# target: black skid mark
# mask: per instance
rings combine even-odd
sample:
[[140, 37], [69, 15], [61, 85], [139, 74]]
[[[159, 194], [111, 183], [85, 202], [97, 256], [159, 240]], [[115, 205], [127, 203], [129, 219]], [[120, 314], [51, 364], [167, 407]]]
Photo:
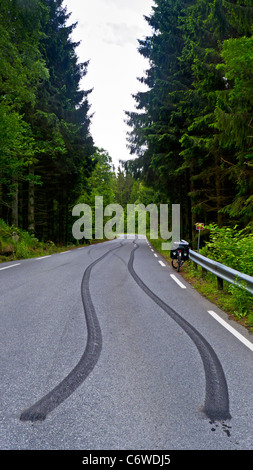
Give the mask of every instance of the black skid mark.
[[33, 405], [21, 413], [20, 420], [33, 422], [38, 421], [44, 421], [49, 413], [51, 412], [70, 396], [85, 380], [94, 368], [99, 358], [102, 348], [102, 334], [97, 316], [93, 304], [90, 293], [89, 284], [91, 271], [93, 267], [114, 250], [118, 249], [123, 245], [120, 241], [120, 245], [108, 251], [103, 255], [87, 267], [84, 273], [81, 286], [81, 294], [87, 326], [87, 341], [85, 350], [80, 360], [73, 370], [52, 390]]
[[135, 272], [133, 265], [135, 252], [139, 247], [135, 240], [134, 244], [134, 248], [131, 253], [128, 265], [129, 272], [142, 290], [162, 309], [185, 331], [195, 344], [200, 354], [204, 367], [206, 382], [206, 387], [204, 411], [208, 418], [212, 421], [223, 421], [231, 419], [231, 416], [229, 410], [229, 401], [228, 390], [225, 375], [219, 360], [216, 354], [210, 345], [202, 335], [189, 323], [185, 320], [175, 311], [168, 305], [164, 302], [152, 291], [148, 287]]

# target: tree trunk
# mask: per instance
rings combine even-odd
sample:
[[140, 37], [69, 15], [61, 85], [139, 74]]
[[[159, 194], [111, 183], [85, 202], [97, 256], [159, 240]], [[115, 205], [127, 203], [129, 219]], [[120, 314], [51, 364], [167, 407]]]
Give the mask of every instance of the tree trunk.
[[[31, 181], [29, 181], [28, 194], [28, 231], [32, 233], [36, 232], [35, 231], [35, 209], [34, 211], [35, 203], [35, 198], [34, 183], [31, 179]], [[29, 173], [32, 177], [34, 174], [34, 168], [30, 166]]]
[[216, 197], [217, 223], [219, 227], [222, 227], [223, 223], [223, 214], [219, 212], [222, 208], [222, 180], [221, 169], [219, 163], [219, 157], [216, 157]]
[[3, 218], [3, 186], [0, 182], [0, 218]]
[[12, 214], [12, 225], [18, 227], [18, 221], [19, 223], [18, 216], [18, 184], [16, 180], [17, 179], [13, 179], [13, 187], [12, 202], [11, 206]]
[[194, 205], [193, 199], [194, 187], [193, 177], [194, 173], [193, 167], [191, 167], [190, 170], [190, 180], [191, 204], [191, 229], [192, 243], [192, 247], [195, 248], [196, 242], [196, 225], [195, 225], [197, 221], [196, 216], [196, 214], [192, 209]]
[[190, 191], [190, 172], [188, 168], [186, 171], [186, 197], [187, 215], [187, 234], [189, 241], [192, 240], [192, 218], [191, 203], [191, 199], [189, 195]]

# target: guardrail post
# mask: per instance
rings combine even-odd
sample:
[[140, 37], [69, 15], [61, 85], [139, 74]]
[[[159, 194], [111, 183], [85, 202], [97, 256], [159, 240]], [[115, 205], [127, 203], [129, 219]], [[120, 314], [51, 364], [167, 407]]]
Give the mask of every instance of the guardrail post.
[[218, 290], [223, 290], [223, 279], [218, 277], [217, 278], [217, 284]]
[[204, 279], [206, 277], [207, 271], [203, 266], [202, 268], [202, 278]]

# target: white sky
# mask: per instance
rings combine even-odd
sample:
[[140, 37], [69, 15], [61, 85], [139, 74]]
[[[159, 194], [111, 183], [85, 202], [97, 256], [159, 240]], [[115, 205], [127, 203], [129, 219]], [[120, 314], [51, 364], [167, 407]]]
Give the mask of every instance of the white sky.
[[62, 5], [67, 7], [67, 11], [72, 13], [70, 19], [71, 23], [79, 21], [73, 35], [74, 41], [82, 41], [76, 52], [80, 62], [90, 60], [87, 74], [81, 84], [81, 88], [85, 90], [93, 88], [93, 92], [88, 96], [91, 107], [90, 113], [95, 113], [92, 119], [91, 130], [95, 145], [100, 148], [104, 148], [111, 156], [114, 164], [117, 168], [119, 159], [125, 160], [131, 158], [127, 146], [126, 133], [130, 128], [123, 122], [126, 118], [124, 111], [135, 111], [135, 102], [131, 95], [145, 89], [136, 77], [143, 77], [149, 65], [138, 51], [138, 39], [143, 39], [152, 33], [143, 15], [149, 16], [152, 10], [153, 0], [65, 0]]

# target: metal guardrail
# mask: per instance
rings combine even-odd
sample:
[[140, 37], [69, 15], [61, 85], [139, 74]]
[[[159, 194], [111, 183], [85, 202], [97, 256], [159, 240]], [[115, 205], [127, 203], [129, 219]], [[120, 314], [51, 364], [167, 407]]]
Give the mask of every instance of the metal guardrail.
[[192, 261], [197, 264], [201, 266], [204, 272], [208, 271], [212, 273], [217, 277], [218, 286], [219, 290], [223, 288], [223, 280], [233, 284], [244, 289], [253, 294], [253, 277], [246, 274], [240, 272], [220, 263], [206, 257], [192, 250], [189, 250], [189, 256]]

